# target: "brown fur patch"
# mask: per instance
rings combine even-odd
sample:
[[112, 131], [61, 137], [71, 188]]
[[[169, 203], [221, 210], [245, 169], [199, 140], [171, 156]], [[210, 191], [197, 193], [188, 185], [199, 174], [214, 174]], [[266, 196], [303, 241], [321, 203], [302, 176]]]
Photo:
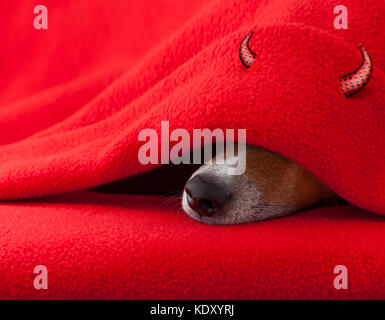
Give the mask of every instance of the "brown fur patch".
[[338, 197], [318, 180], [315, 176], [294, 162], [276, 153], [254, 146], [248, 145], [246, 153], [246, 170], [244, 175], [253, 180], [262, 194], [265, 205], [279, 205], [298, 210], [314, 206], [318, 204], [331, 204], [338, 203]]

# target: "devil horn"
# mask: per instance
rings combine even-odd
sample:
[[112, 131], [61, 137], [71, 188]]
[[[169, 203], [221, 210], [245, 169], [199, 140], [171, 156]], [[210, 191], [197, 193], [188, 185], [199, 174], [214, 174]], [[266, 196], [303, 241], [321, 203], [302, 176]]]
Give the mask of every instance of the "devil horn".
[[359, 47], [360, 48], [363, 60], [359, 68], [354, 71], [343, 76], [339, 77], [340, 86], [342, 91], [347, 98], [355, 94], [364, 88], [368, 83], [371, 77], [373, 69], [372, 61], [366, 49], [360, 44]]
[[249, 41], [252, 36], [254, 32], [252, 30], [242, 41], [239, 48], [239, 56], [242, 63], [246, 68], [249, 68], [253, 63], [255, 59], [256, 55], [249, 47]]

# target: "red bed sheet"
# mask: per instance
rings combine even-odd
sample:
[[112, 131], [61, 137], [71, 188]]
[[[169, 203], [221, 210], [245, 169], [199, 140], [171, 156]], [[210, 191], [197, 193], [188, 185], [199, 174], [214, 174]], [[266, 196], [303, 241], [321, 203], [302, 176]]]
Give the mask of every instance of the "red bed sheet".
[[[316, 209], [269, 221], [233, 226], [214, 226], [201, 224], [191, 219], [177, 209], [178, 200], [170, 201], [163, 197], [115, 195], [108, 195], [91, 192], [80, 192], [53, 197], [40, 201], [29, 201], [21, 203], [1, 203], [0, 208], [0, 298], [5, 299], [244, 299], [310, 299], [385, 298], [385, 218], [350, 206], [345, 206]], [[45, 265], [48, 270], [48, 290], [35, 290], [33, 283], [36, 276], [33, 272], [35, 265]], [[336, 276], [333, 272], [336, 265], [346, 265], [348, 272], [348, 290], [335, 290], [333, 283]]]

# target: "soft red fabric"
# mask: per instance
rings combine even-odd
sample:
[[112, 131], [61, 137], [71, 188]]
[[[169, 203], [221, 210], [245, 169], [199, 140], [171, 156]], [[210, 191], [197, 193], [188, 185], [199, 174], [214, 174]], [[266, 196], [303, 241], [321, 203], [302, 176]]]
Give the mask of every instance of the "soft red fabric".
[[[16, 200], [81, 190], [153, 169], [138, 163], [138, 132], [144, 128], [160, 130], [161, 120], [170, 120], [170, 128], [184, 128], [191, 132], [193, 128], [247, 128], [247, 142], [278, 152], [302, 165], [353, 205], [385, 215], [385, 40], [385, 5], [383, 0], [344, 0], [349, 14], [349, 30], [335, 30], [333, 8], [341, 3], [333, 0], [207, 1], [170, 0], [166, 1], [78, 1], [68, 2], [48, 0], [48, 30], [34, 30], [34, 1], [2, 2], [0, 11], [1, 31], [0, 70], [0, 200]], [[382, 218], [351, 207], [323, 209], [265, 223], [231, 227], [203, 226], [173, 212], [159, 209], [159, 199], [149, 205], [147, 198], [105, 196], [100, 207], [97, 195], [80, 193], [65, 196], [62, 205], [50, 200], [1, 204], [1, 267], [8, 277], [0, 280], [2, 297], [168, 297], [252, 297], [383, 297], [382, 269]], [[366, 89], [347, 99], [340, 91], [338, 80], [340, 76], [356, 69], [361, 63], [358, 42], [366, 47], [374, 63], [373, 75]], [[52, 288], [45, 293], [36, 292], [29, 283], [31, 266], [45, 262], [53, 272]], [[350, 292], [333, 291], [331, 267], [343, 263], [349, 264], [355, 277]], [[239, 44], [246, 34], [253, 30], [250, 48], [257, 54], [255, 63], [247, 70], [241, 63], [238, 56]]]
[[[232, 226], [212, 226], [199, 223], [182, 214], [169, 209], [176, 203], [165, 202], [164, 198], [143, 196], [103, 195], [86, 192], [62, 195], [41, 201], [29, 201], [21, 203], [1, 204], [0, 246], [0, 298], [105, 299], [123, 298], [128, 299], [271, 299], [291, 298], [306, 299], [385, 298], [385, 220], [382, 216], [369, 214], [352, 206], [318, 209], [264, 222]], [[48, 290], [35, 290], [33, 286], [34, 275], [33, 270], [36, 265], [45, 265], [48, 269]], [[334, 267], [342, 264], [348, 268], [348, 290], [336, 290], [333, 285], [334, 278], [338, 275], [333, 273]]]

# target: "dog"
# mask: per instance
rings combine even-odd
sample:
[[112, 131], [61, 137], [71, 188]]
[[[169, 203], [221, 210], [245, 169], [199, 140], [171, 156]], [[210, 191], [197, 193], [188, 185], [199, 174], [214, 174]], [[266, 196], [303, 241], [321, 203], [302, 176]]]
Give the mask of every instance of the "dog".
[[229, 166], [234, 166], [234, 158], [231, 162], [226, 157], [226, 149], [212, 147], [214, 156], [206, 162], [202, 159], [203, 165], [196, 164], [184, 165], [165, 165], [136, 176], [119, 180], [93, 189], [98, 192], [109, 193], [145, 194], [150, 195], [167, 196], [166, 202], [179, 201], [173, 205], [181, 206], [184, 212], [194, 219], [204, 223], [219, 225], [237, 224], [264, 220], [279, 217], [299, 211], [319, 206], [330, 205], [337, 205], [346, 203], [312, 174], [296, 163], [277, 153], [258, 147], [250, 145], [245, 145], [241, 148], [235, 143], [231, 158], [236, 154], [237, 162], [243, 163], [245, 171], [241, 174], [230, 174]]
[[225, 152], [216, 156], [221, 156], [225, 160], [220, 164], [216, 163], [214, 158], [211, 164], [205, 163], [189, 178], [184, 187], [182, 198], [182, 208], [190, 217], [203, 223], [220, 225], [237, 224], [264, 220], [279, 217], [302, 210], [318, 206], [340, 204], [345, 202], [309, 172], [296, 163], [276, 153], [255, 146], [247, 145], [245, 153], [237, 155], [246, 157], [246, 169], [243, 175], [229, 175]]

